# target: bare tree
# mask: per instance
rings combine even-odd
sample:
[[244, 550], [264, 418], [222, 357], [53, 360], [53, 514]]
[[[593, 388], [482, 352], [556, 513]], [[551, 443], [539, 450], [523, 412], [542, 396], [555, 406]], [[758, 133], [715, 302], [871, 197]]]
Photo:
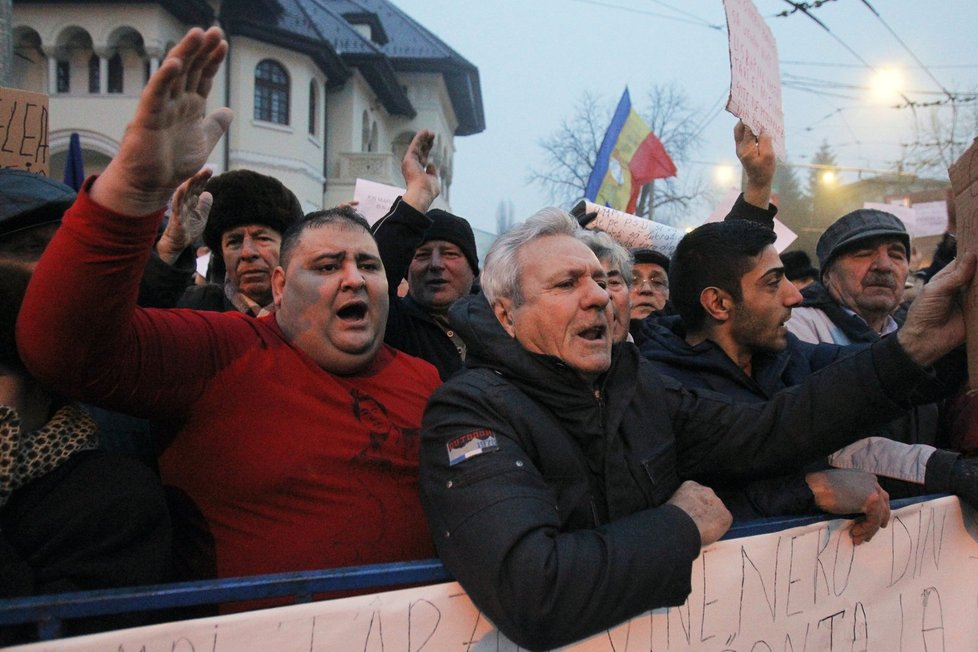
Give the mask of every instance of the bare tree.
[[560, 128], [549, 136], [541, 140], [539, 144], [547, 154], [547, 167], [544, 171], [530, 170], [530, 180], [537, 183], [547, 190], [551, 201], [568, 206], [583, 196], [603, 138], [611, 117], [611, 110], [597, 97], [585, 91], [576, 104], [573, 116], [562, 121]]
[[[685, 92], [677, 85], [655, 85], [647, 95], [644, 108], [639, 112], [663, 144], [679, 170], [677, 177], [656, 181], [642, 188], [635, 214], [651, 217], [654, 212], [658, 221], [670, 222], [687, 208], [691, 202], [705, 194], [707, 185], [699, 175], [692, 174], [686, 164], [700, 142], [701, 112], [691, 104]], [[573, 116], [563, 121], [559, 129], [541, 141], [540, 145], [546, 153], [546, 167], [542, 170], [531, 170], [529, 179], [547, 190], [552, 201], [568, 206], [583, 196], [613, 109], [595, 96], [585, 92], [577, 103]]]
[[914, 110], [914, 140], [903, 144], [903, 153], [897, 165], [901, 171], [911, 172], [920, 176], [945, 177], [949, 166], [958, 159], [969, 146], [978, 132], [978, 93], [966, 93], [953, 100], [942, 100], [939, 104]]
[[659, 138], [679, 171], [677, 176], [655, 181], [643, 188], [636, 210], [638, 215], [652, 217], [654, 212], [665, 208], [667, 213], [684, 211], [692, 201], [706, 193], [706, 184], [700, 176], [689, 174], [688, 163], [691, 155], [701, 143], [701, 126], [702, 118], [700, 110], [692, 105], [685, 92], [674, 83], [667, 85], [656, 85], [648, 92], [646, 109], [641, 113], [655, 135]]

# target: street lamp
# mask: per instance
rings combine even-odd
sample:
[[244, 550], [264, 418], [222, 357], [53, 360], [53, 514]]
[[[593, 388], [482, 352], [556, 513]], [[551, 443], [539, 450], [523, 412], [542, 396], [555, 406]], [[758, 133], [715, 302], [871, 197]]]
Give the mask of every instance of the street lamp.
[[736, 177], [736, 170], [731, 165], [717, 165], [714, 170], [714, 179], [717, 185], [726, 188], [731, 187], [734, 185]]
[[902, 72], [896, 68], [883, 68], [876, 71], [870, 83], [870, 90], [873, 98], [882, 102], [892, 103], [899, 100], [904, 83]]

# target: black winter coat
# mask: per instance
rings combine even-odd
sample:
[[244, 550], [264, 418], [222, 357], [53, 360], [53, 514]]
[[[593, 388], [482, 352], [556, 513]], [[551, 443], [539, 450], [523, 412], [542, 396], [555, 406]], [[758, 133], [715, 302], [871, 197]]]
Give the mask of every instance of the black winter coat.
[[631, 344], [615, 345], [611, 367], [594, 387], [555, 357], [530, 353], [500, 327], [483, 295], [458, 300], [449, 317], [468, 345], [467, 370], [452, 377], [431, 397], [422, 425], [420, 491], [440, 557], [479, 608], [513, 641], [532, 650], [557, 647], [593, 634], [653, 608], [681, 604], [689, 593], [692, 560], [700, 553], [696, 524], [682, 511], [666, 502], [683, 479], [730, 480], [780, 472], [852, 442], [855, 432], [886, 420], [927, 376], [890, 338], [812, 376], [810, 381], [765, 403], [737, 404], [721, 394], [685, 389], [676, 381], [659, 375]]

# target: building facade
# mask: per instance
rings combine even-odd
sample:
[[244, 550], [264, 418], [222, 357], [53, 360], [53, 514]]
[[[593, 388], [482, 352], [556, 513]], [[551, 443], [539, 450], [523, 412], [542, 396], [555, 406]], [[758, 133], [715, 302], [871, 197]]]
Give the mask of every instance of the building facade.
[[50, 0], [13, 0], [14, 57], [12, 87], [49, 94], [51, 176], [59, 179], [71, 132], [80, 133], [86, 173], [98, 172], [114, 155], [148, 77], [159, 66], [169, 48], [192, 26], [220, 25], [229, 41], [229, 56], [215, 81], [208, 107], [230, 106], [236, 118], [208, 161], [216, 173], [244, 167], [275, 176], [296, 193], [307, 211], [351, 200], [357, 177], [402, 186], [399, 161], [415, 132], [424, 127], [436, 133], [433, 156], [444, 187], [437, 206], [450, 209], [455, 137], [479, 133], [485, 126], [478, 69], [387, 0], [172, 0], [146, 3], [139, 0], [89, 2]]

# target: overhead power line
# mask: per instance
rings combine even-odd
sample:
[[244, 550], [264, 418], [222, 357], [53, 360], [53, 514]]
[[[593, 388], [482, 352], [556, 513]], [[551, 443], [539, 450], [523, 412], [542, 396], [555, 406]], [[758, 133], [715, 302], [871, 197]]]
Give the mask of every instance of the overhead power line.
[[868, 0], [861, 0], [862, 4], [867, 7], [884, 27], [930, 78], [943, 92], [953, 103], [954, 96], [933, 74], [923, 63], [904, 41], [900, 38]]
[[724, 31], [724, 26], [710, 23], [710, 22], [700, 18], [692, 19], [634, 8], [597, 0], [575, 0], [576, 2], [631, 13], [650, 16], [698, 26], [720, 31]]

